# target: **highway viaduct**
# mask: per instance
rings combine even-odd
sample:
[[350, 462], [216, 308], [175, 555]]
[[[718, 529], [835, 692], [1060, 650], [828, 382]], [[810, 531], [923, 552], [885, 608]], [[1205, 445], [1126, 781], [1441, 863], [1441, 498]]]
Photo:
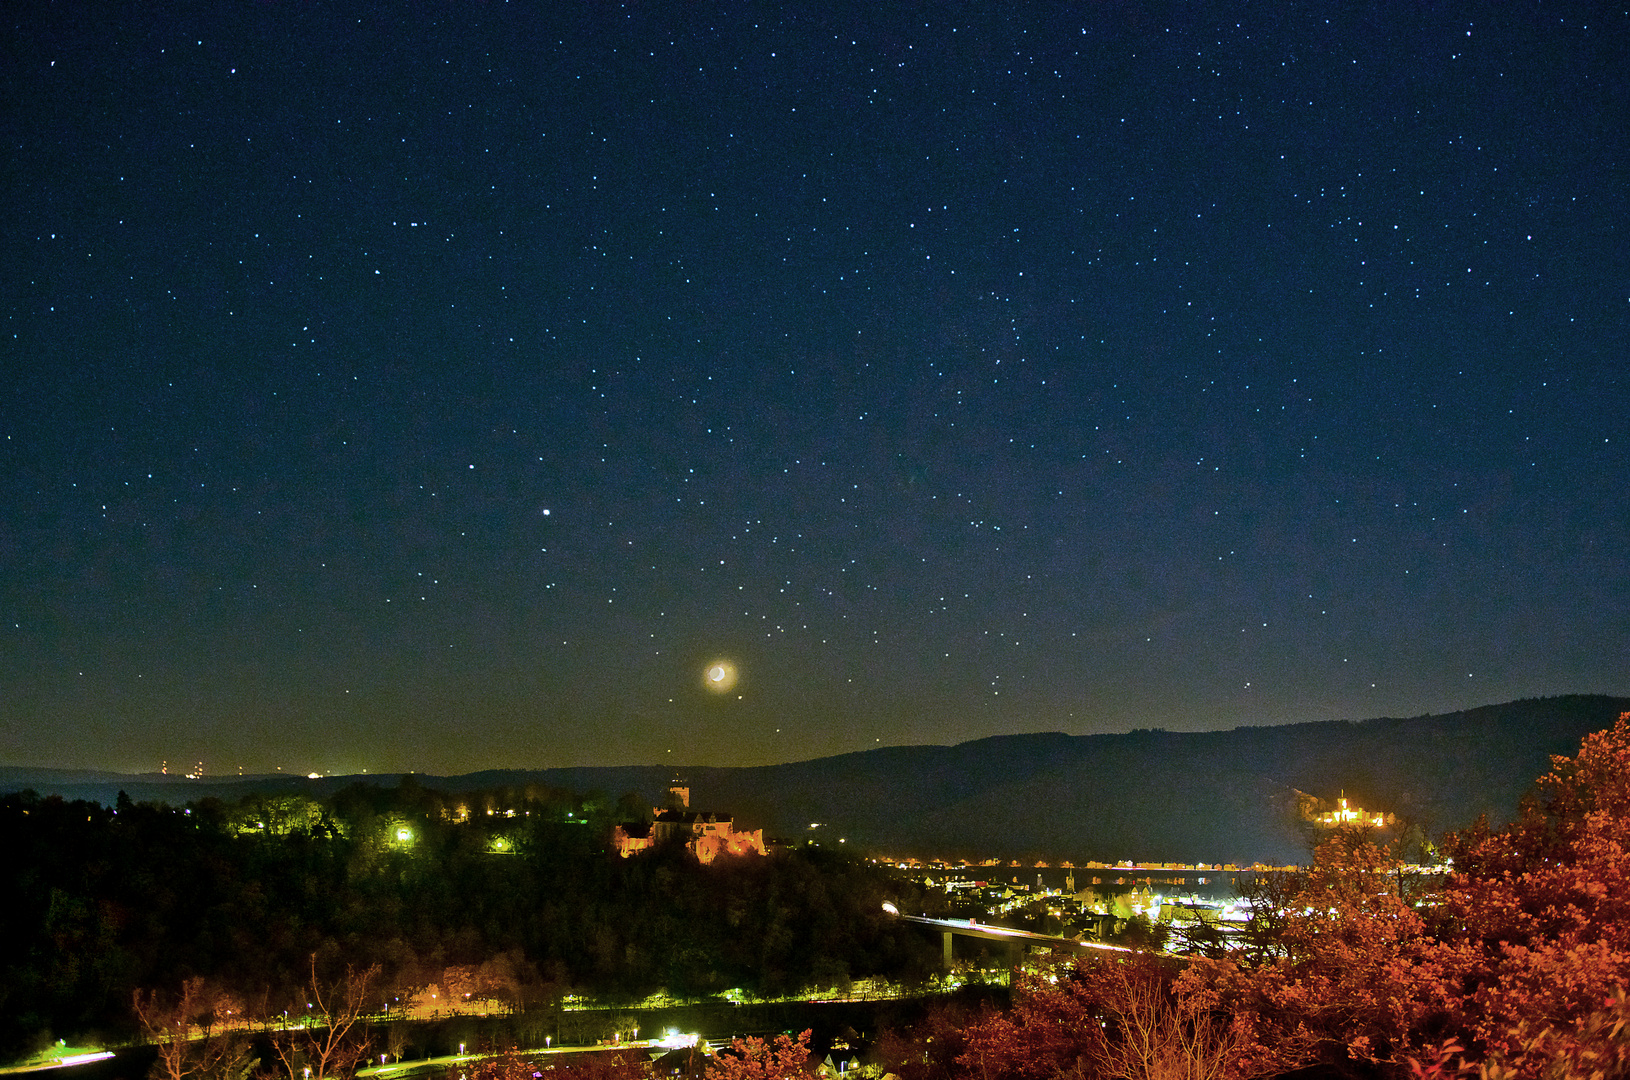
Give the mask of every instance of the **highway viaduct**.
[[1029, 947], [1071, 951], [1078, 954], [1094, 951], [1128, 953], [1136, 951], [1127, 947], [1043, 934], [980, 923], [975, 919], [960, 920], [900, 915], [901, 920], [941, 930], [943, 946], [943, 963], [946, 969], [950, 969], [952, 958], [952, 943], [955, 936], [1002, 942], [1020, 948]]

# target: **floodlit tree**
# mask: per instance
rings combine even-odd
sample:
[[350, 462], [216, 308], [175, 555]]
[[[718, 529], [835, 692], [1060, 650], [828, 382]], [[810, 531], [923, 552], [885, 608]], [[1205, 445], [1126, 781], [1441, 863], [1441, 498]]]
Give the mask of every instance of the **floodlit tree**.
[[380, 972], [377, 963], [359, 971], [348, 965], [342, 978], [331, 983], [319, 978], [315, 953], [311, 958], [311, 975], [307, 990], [309, 1015], [304, 1023], [270, 1030], [268, 1034], [276, 1057], [290, 1080], [326, 1080], [330, 1077], [349, 1077], [369, 1052], [369, 1040], [360, 1023], [371, 1002], [370, 991]]
[[408, 1043], [408, 1024], [404, 1021], [398, 1021], [389, 1025], [387, 1032], [387, 1051], [391, 1059], [396, 1062], [400, 1062]]
[[269, 837], [283, 838], [316, 830], [323, 819], [324, 811], [321, 803], [304, 795], [292, 794], [265, 794], [246, 797], [228, 817], [234, 828], [241, 832], [259, 832]]
[[134, 991], [133, 1010], [148, 1040], [158, 1047], [158, 1055], [148, 1074], [151, 1080], [242, 1080], [253, 1065], [245, 1039], [214, 1029], [229, 1022], [233, 1000], [201, 978], [186, 979], [177, 995], [171, 998], [156, 991]]
[[783, 1080], [803, 1076], [809, 1056], [808, 1042], [812, 1031], [807, 1029], [794, 1038], [786, 1034], [778, 1035], [771, 1044], [755, 1037], [733, 1039], [730, 1050], [720, 1052], [708, 1065], [704, 1073], [705, 1080]]
[[1421, 896], [1376, 844], [1331, 842], [1319, 847], [1316, 866], [1288, 894], [1276, 897], [1273, 931], [1241, 958], [1197, 959], [1179, 981], [1179, 991], [1256, 1018], [1259, 1034], [1251, 1057], [1262, 1072], [1318, 1062], [1365, 1061], [1427, 1077], [1630, 1077], [1630, 825], [1630, 713], [1612, 728], [1587, 736], [1574, 758], [1557, 757], [1514, 823], [1496, 832], [1483, 822], [1443, 844], [1455, 869], [1440, 896]]
[[1019, 973], [1012, 1008], [1006, 1015], [987, 1011], [968, 1031], [967, 1047], [958, 1060], [968, 1075], [984, 1080], [1051, 1080], [1056, 1077], [1109, 1078], [1113, 1080], [1228, 1080], [1241, 1076], [1252, 1041], [1250, 1015], [1226, 1016], [1212, 1010], [1201, 996], [1175, 994], [1170, 970], [1163, 959], [1149, 954], [1123, 954], [1047, 962]]
[[1228, 1080], [1237, 1076], [1251, 1032], [1250, 1016], [1228, 1018], [1206, 1008], [1194, 996], [1178, 997], [1164, 973], [1152, 960], [1135, 958], [1097, 960], [1095, 971], [1101, 1015], [1105, 1018], [1106, 1037], [1097, 1047], [1094, 1057], [1100, 1075], [1118, 1080]]
[[1086, 979], [1073, 977], [1082, 970], [1061, 964], [1049, 964], [1016, 972], [1011, 1008], [1005, 1013], [986, 1011], [967, 1030], [967, 1046], [957, 1061], [967, 1074], [977, 1080], [1048, 1080], [1056, 1076], [1082, 1075], [1103, 1054], [1104, 1028], [1093, 986]]
[[1484, 822], [1445, 845], [1457, 869], [1443, 907], [1443, 937], [1461, 950], [1464, 993], [1457, 1012], [1467, 1046], [1483, 1049], [1491, 1062], [1522, 1075], [1630, 1076], [1630, 1013], [1624, 991], [1630, 984], [1630, 713], [1623, 713], [1614, 727], [1586, 736], [1574, 758], [1556, 757], [1515, 823], [1495, 833]]
[[876, 1052], [883, 1069], [905, 1080], [947, 1080], [962, 1075], [956, 1062], [966, 1049], [968, 1032], [977, 1011], [967, 1004], [953, 999], [931, 1004], [918, 1022], [902, 1028], [886, 1028], [879, 1035]]
[[1352, 1060], [1400, 1066], [1409, 1053], [1420, 1050], [1420, 1033], [1429, 1017], [1445, 1013], [1452, 1006], [1452, 958], [1429, 933], [1420, 914], [1402, 894], [1391, 855], [1383, 848], [1358, 836], [1337, 836], [1318, 847], [1314, 868], [1294, 880], [1295, 890], [1271, 896], [1278, 909], [1264, 917], [1273, 924], [1273, 936], [1263, 935], [1244, 958], [1197, 959], [1179, 980], [1179, 990], [1215, 1008], [1254, 1016], [1257, 1040], [1246, 1056], [1264, 1070], [1284, 1070], [1319, 1062]]

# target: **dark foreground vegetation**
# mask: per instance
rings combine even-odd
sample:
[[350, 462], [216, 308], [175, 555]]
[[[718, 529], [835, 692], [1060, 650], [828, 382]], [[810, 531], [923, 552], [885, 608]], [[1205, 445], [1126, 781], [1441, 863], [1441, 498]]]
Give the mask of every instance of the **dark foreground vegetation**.
[[[360, 1020], [392, 993], [466, 976], [472, 993], [521, 999], [585, 984], [633, 993], [657, 986], [700, 995], [738, 986], [767, 991], [876, 971], [927, 973], [926, 945], [878, 917], [880, 902], [900, 886], [869, 865], [814, 848], [700, 866], [679, 850], [626, 861], [604, 852], [592, 807], [510, 810], [500, 792], [491, 807], [454, 807], [414, 790], [353, 789], [330, 805], [194, 808], [191, 814], [124, 805], [115, 810], [21, 797], [2, 804], [22, 931], [7, 941], [2, 1003], [13, 1042], [51, 1030], [136, 1023], [160, 1049], [154, 1080], [239, 1080], [255, 1067], [296, 1080], [348, 1077], [369, 1051]], [[1175, 1077], [1224, 1080], [1301, 1075], [1433, 1078], [1625, 1078], [1630, 1066], [1630, 712], [1543, 776], [1514, 823], [1496, 830], [1483, 823], [1443, 839], [1452, 874], [1412, 879], [1395, 854], [1359, 831], [1323, 843], [1311, 870], [1260, 879], [1253, 922], [1238, 940], [1192, 933], [1169, 954], [1130, 952], [1034, 963], [1017, 972], [1008, 1009], [947, 1003], [875, 1040], [867, 1068], [908, 1080], [1026, 1080]], [[511, 1051], [481, 1063], [471, 1080], [646, 1080], [680, 1070], [718, 1080], [799, 1076], [808, 1066], [807, 1036], [788, 1035], [703, 1058], [698, 1051], [654, 1063], [646, 1052], [536, 1060]], [[258, 1017], [259, 1058], [230, 1025], [235, 1008]], [[307, 1002], [320, 1024], [279, 1026], [276, 1012]], [[261, 988], [258, 1006], [235, 996]]]

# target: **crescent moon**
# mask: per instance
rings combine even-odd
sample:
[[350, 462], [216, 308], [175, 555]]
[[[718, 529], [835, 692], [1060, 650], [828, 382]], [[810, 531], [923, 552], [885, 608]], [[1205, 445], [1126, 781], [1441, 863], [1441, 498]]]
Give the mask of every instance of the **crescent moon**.
[[723, 694], [736, 686], [740, 674], [735, 665], [728, 660], [720, 659], [709, 663], [703, 671], [703, 685], [710, 691], [716, 694]]

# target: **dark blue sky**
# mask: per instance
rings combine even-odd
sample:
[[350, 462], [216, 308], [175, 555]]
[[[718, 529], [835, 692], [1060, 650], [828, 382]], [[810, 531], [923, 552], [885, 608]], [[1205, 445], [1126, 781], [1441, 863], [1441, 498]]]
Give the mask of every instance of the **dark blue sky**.
[[[977, 5], [588, 4], [43, 4], [12, 12], [4, 39], [4, 370], [0, 415], [0, 763], [129, 768], [432, 770], [663, 761], [738, 765], [1007, 732], [1184, 729], [1422, 713], [1558, 692], [1629, 692], [1627, 154], [1630, 16], [1593, 5]], [[702, 686], [715, 658], [740, 672], [727, 695]]]

